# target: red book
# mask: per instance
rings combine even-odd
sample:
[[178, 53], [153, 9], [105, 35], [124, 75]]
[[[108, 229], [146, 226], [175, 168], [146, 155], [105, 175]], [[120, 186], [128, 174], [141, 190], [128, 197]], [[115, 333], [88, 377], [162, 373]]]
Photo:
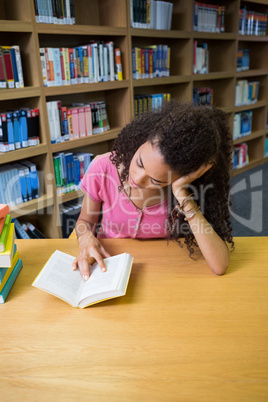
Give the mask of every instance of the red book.
[[2, 46], [5, 64], [6, 75], [8, 86], [8, 88], [15, 88], [14, 74], [13, 71], [11, 53], [11, 47], [9, 46]]
[[7, 214], [9, 213], [9, 206], [6, 204], [0, 204], [0, 219], [3, 219], [1, 218], [5, 219]]
[[5, 89], [7, 88], [7, 83], [6, 76], [5, 65], [3, 51], [1, 45], [0, 48], [0, 88]]

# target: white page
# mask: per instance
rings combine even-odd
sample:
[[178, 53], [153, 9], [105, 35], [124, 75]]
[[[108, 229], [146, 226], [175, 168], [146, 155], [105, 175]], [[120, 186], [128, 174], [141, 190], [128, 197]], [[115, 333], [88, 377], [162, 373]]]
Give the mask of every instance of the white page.
[[61, 298], [69, 303], [74, 306], [78, 306], [78, 299], [83, 287], [85, 283], [81, 275], [79, 270], [73, 271], [72, 268], [72, 264], [75, 258], [69, 255], [56, 250], [52, 255], [46, 264], [44, 268], [33, 284], [33, 286], [37, 285], [36, 286], [53, 294]]
[[125, 253], [118, 255], [104, 259], [107, 270], [106, 272], [102, 272], [98, 264], [97, 263], [93, 265], [93, 269], [89, 279], [85, 284], [80, 297], [80, 301], [88, 297], [93, 295], [111, 291], [118, 289], [118, 284], [120, 280], [125, 259]]

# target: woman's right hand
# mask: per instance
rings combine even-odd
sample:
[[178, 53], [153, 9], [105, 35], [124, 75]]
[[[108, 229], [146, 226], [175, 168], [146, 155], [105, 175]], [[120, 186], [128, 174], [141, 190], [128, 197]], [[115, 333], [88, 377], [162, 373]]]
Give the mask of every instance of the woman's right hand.
[[79, 255], [74, 261], [72, 265], [74, 270], [79, 269], [82, 276], [84, 280], [88, 280], [90, 275], [89, 272], [89, 265], [92, 265], [96, 260], [100, 267], [103, 272], [107, 270], [102, 257], [110, 257], [110, 255], [105, 249], [98, 239], [91, 233], [89, 235], [88, 233], [79, 237]]

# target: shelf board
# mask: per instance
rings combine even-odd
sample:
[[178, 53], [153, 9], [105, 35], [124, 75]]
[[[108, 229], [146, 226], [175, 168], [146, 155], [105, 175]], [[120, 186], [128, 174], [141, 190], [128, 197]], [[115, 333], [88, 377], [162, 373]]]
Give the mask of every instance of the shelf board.
[[65, 194], [64, 194], [57, 196], [57, 200], [58, 204], [60, 204], [71, 201], [80, 197], [82, 197], [84, 196], [84, 192], [83, 194], [82, 190], [77, 190], [79, 191], [75, 191]]
[[31, 22], [18, 21], [10, 20], [0, 20], [0, 32], [26, 32], [31, 33], [33, 30], [33, 23]]
[[4, 101], [16, 99], [28, 98], [33, 97], [37, 97], [41, 95], [41, 91], [40, 87], [24, 87], [26, 88], [14, 89], [1, 89], [0, 92], [0, 101], [4, 100]]
[[44, 92], [45, 96], [49, 96], [66, 95], [78, 93], [93, 92], [101, 91], [118, 89], [125, 88], [129, 88], [129, 80], [125, 80], [121, 81], [112, 81], [84, 84], [68, 85], [64, 86], [50, 87], [45, 87]]
[[261, 100], [263, 101], [258, 101], [258, 102], [247, 105], [237, 106], [235, 106], [235, 113], [245, 111], [253, 109], [256, 109], [267, 106], [266, 105], [266, 100]]
[[65, 35], [93, 35], [110, 36], [108, 37], [115, 36], [127, 36], [127, 28], [117, 27], [93, 25], [68, 25], [52, 24], [48, 24], [36, 23], [38, 34]]
[[51, 148], [53, 153], [58, 152], [62, 152], [67, 150], [79, 148], [85, 146], [92, 144], [99, 143], [115, 139], [117, 137], [121, 130], [121, 128], [115, 128], [103, 133], [97, 134], [75, 140], [71, 140], [61, 143], [56, 144], [52, 144]]
[[206, 39], [225, 40], [235, 40], [236, 38], [236, 34], [234, 33], [229, 33], [225, 32], [221, 33], [205, 32], [201, 32], [195, 31], [193, 32], [192, 33], [192, 37], [195, 39]]
[[246, 166], [236, 169], [232, 170], [231, 175], [233, 177], [240, 174], [245, 172], [255, 167], [263, 164], [263, 158], [257, 158], [249, 162]]
[[256, 76], [267, 75], [267, 69], [255, 69], [253, 70], [237, 71], [236, 73], [236, 77], [239, 78], [249, 77]]
[[12, 219], [15, 218], [23, 216], [29, 214], [36, 214], [36, 211], [41, 210], [54, 204], [54, 200], [52, 196], [50, 198], [46, 195], [42, 195], [42, 196], [36, 199], [23, 203], [22, 203], [10, 208], [10, 214]]
[[190, 82], [191, 80], [191, 76], [189, 75], [177, 75], [175, 76], [166, 77], [162, 77], [143, 79], [134, 79], [133, 82], [133, 87], [142, 87], [146, 86], [163, 85], [173, 84]]
[[234, 109], [232, 106], [226, 106], [222, 107], [219, 107], [217, 108], [228, 114], [229, 113], [233, 113]]
[[224, 72], [214, 72], [203, 74], [193, 74], [193, 81], [200, 81], [213, 80], [222, 79], [233, 78], [235, 75], [235, 71], [226, 71]]
[[263, 36], [247, 35], [238, 35], [238, 41], [242, 41], [261, 42], [268, 42], [268, 36]]
[[47, 144], [40, 144], [40, 145], [24, 148], [13, 151], [2, 153], [0, 153], [0, 165], [5, 163], [14, 162], [23, 159], [32, 158], [30, 157], [46, 154], [48, 153], [48, 148]]
[[265, 135], [265, 130], [257, 130], [259, 131], [255, 131], [249, 135], [243, 136], [233, 141], [233, 145], [236, 145], [241, 143], [250, 141], [257, 138], [262, 137]]
[[152, 37], [159, 38], [157, 37], [164, 38], [168, 38], [173, 39], [171, 38], [182, 39], [190, 39], [191, 37], [191, 32], [180, 31], [174, 30], [166, 30], [146, 29], [132, 28], [131, 31], [131, 36], [136, 37]]

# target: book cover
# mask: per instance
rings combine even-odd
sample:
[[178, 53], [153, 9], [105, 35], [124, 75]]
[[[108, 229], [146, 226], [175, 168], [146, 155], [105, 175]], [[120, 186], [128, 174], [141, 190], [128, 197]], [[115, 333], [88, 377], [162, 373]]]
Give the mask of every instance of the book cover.
[[4, 220], [9, 212], [9, 206], [6, 204], [0, 204], [0, 219], [4, 218]]
[[0, 267], [9, 267], [11, 266], [13, 253], [14, 245], [15, 234], [14, 223], [10, 223], [9, 227], [8, 234], [5, 246], [5, 251], [1, 252], [0, 255]]
[[[16, 265], [19, 259], [19, 253], [17, 252], [13, 255], [11, 267], [7, 268], [7, 269], [7, 270], [0, 284], [0, 295], [7, 281]], [[4, 269], [6, 269], [6, 268], [1, 268], [1, 270]]]
[[125, 295], [128, 284], [133, 262], [133, 258], [128, 252], [104, 259], [107, 271], [103, 273], [97, 263], [90, 266], [90, 277], [86, 282], [80, 274], [79, 270], [73, 271], [72, 266], [75, 257], [57, 250], [56, 250], [49, 259], [35, 280], [32, 285], [53, 295], [61, 299], [74, 307], [84, 308], [90, 305], [109, 299]]
[[0, 294], [0, 302], [1, 304], [5, 303], [5, 302], [16, 279], [23, 265], [22, 261], [23, 260], [19, 259], [14, 269], [13, 270]]

